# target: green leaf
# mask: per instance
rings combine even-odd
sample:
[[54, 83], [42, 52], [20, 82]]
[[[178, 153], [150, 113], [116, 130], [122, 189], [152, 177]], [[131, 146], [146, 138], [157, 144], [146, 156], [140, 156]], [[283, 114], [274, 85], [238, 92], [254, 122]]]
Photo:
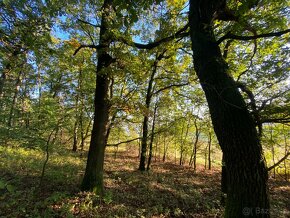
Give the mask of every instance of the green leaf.
[[4, 189], [6, 185], [4, 181], [0, 180], [0, 189]]
[[8, 184], [6, 187], [8, 191], [8, 192], [12, 193], [15, 192], [15, 187], [12, 185]]

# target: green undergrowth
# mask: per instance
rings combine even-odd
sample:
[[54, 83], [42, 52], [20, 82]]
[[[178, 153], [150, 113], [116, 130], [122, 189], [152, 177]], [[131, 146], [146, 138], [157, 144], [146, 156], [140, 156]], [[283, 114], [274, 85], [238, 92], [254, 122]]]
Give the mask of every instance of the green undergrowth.
[[[150, 171], [141, 173], [137, 170], [138, 164], [138, 157], [130, 152], [120, 152], [116, 155], [112, 152], [107, 152], [105, 163], [105, 180], [106, 194], [102, 197], [90, 192], [80, 192], [79, 187], [85, 167], [86, 159], [84, 154], [71, 152], [63, 149], [57, 152], [51, 152], [42, 185], [40, 187], [40, 177], [45, 156], [43, 151], [35, 149], [0, 147], [0, 217], [116, 217], [210, 217], [222, 217], [223, 208], [220, 204], [220, 170], [216, 168], [212, 170], [205, 170], [200, 166], [195, 174], [192, 169], [186, 166], [181, 166], [168, 162], [154, 162]], [[289, 210], [287, 206], [290, 191], [288, 182], [281, 180], [270, 181], [270, 188], [272, 199], [273, 217], [287, 217]]]

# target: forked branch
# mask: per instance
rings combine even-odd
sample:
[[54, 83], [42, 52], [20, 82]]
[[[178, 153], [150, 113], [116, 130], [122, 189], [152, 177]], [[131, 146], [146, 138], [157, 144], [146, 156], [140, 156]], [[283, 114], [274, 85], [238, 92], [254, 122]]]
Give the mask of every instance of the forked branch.
[[230, 32], [229, 32], [218, 40], [217, 43], [218, 44], [219, 44], [225, 40], [228, 39], [234, 39], [236, 40], [247, 41], [262, 38], [276, 37], [281, 36], [285, 34], [290, 32], [290, 29], [286, 29], [288, 30], [278, 31], [280, 32], [274, 32], [262, 34], [250, 36], [242, 36], [233, 34]]

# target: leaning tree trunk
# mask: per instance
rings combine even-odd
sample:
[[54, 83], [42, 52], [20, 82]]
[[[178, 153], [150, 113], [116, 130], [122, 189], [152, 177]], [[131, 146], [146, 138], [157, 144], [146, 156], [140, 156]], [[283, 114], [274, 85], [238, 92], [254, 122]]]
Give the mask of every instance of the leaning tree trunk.
[[254, 121], [247, 109], [245, 102], [238, 90], [234, 80], [229, 74], [229, 69], [226, 62], [223, 58], [219, 47], [215, 39], [212, 27], [212, 22], [221, 5], [224, 1], [218, 1], [210, 0], [206, 1], [196, 0], [190, 0], [190, 13], [189, 17], [190, 27], [190, 33], [194, 58], [194, 66], [202, 87], [205, 93], [209, 108], [214, 129], [223, 152], [226, 164], [227, 176], [228, 193], [226, 202], [225, 217], [244, 217], [248, 215], [256, 217], [269, 217], [269, 205], [267, 181], [268, 177], [261, 146]]
[[97, 74], [96, 81], [96, 86], [94, 103], [95, 107], [94, 116], [94, 120], [90, 144], [86, 168], [84, 177], [81, 186], [82, 190], [94, 191], [100, 195], [103, 195], [104, 191], [103, 176], [103, 171], [105, 148], [106, 134], [107, 132], [109, 112], [108, 94], [109, 88], [109, 77], [106, 71], [112, 61], [112, 59], [108, 53], [109, 49], [109, 45], [110, 41], [108, 37], [108, 28], [112, 4], [112, 0], [105, 0], [103, 7], [102, 18], [100, 30], [100, 37], [99, 44], [101, 48], [98, 51], [98, 62], [96, 74]]

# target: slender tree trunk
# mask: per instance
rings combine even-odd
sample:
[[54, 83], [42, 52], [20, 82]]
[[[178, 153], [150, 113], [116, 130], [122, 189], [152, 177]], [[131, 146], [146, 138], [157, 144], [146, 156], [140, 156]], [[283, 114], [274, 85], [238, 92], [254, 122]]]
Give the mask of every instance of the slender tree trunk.
[[[289, 147], [288, 149], [287, 137], [287, 133], [285, 131], [285, 127], [283, 124], [283, 129], [284, 135], [283, 133], [284, 139], [285, 150], [284, 148], [285, 155], [287, 154]], [[286, 158], [284, 161], [284, 168], [285, 180], [288, 180], [287, 167]]]
[[167, 150], [168, 146], [166, 144], [166, 135], [164, 135], [163, 144], [163, 156], [162, 161], [165, 162], [166, 158]]
[[72, 151], [75, 152], [77, 151], [78, 142], [77, 131], [78, 124], [77, 115], [76, 118], [74, 125], [73, 134], [73, 144]]
[[18, 95], [20, 87], [21, 82], [21, 78], [22, 72], [20, 72], [17, 79], [15, 86], [15, 90], [14, 93], [11, 107], [8, 120], [8, 126], [11, 127], [12, 127], [14, 115], [14, 111], [17, 103]]
[[94, 102], [95, 107], [94, 116], [94, 120], [90, 144], [88, 155], [87, 163], [85, 173], [81, 186], [82, 190], [90, 191], [94, 191], [100, 195], [104, 195], [103, 172], [105, 150], [106, 136], [109, 119], [109, 104], [108, 100], [109, 82], [109, 77], [106, 68], [108, 68], [112, 61], [112, 59], [108, 53], [109, 49], [110, 40], [108, 37], [108, 31], [110, 19], [110, 13], [112, 9], [112, 0], [105, 0], [103, 6], [102, 18], [101, 22], [100, 33], [100, 38], [99, 43], [101, 47], [98, 51], [98, 62], [96, 74], [97, 74], [96, 81], [95, 99]]
[[[270, 131], [270, 139], [271, 149], [272, 157], [273, 165], [275, 165], [275, 150], [274, 146], [273, 133], [273, 127], [271, 124]], [[273, 178], [276, 178], [276, 169], [274, 166], [273, 171]]]
[[229, 74], [228, 66], [223, 58], [219, 47], [215, 39], [212, 27], [212, 23], [214, 16], [225, 1], [217, 1], [209, 0], [205, 1], [197, 0], [190, 0], [190, 13], [189, 17], [190, 25], [190, 33], [194, 58], [194, 67], [206, 96], [214, 129], [223, 152], [226, 165], [227, 175], [228, 194], [226, 202], [225, 217], [244, 217], [250, 214], [255, 217], [269, 217], [269, 209], [268, 188], [267, 183], [268, 177], [261, 146], [255, 125], [255, 123], [248, 110], [244, 100], [238, 89], [234, 80]]
[[208, 146], [206, 146], [204, 150], [204, 168], [206, 171], [207, 167], [207, 154]]
[[147, 172], [150, 168], [151, 160], [152, 160], [153, 146], [154, 138], [155, 124], [156, 120], [157, 108], [158, 108], [157, 101], [155, 104], [153, 117], [152, 126], [150, 139], [149, 148], [149, 152], [147, 166]]
[[198, 126], [197, 125], [197, 118], [194, 119], [195, 133], [195, 140], [194, 142], [192, 154], [190, 158], [190, 162], [189, 164], [191, 167], [193, 163], [193, 168], [195, 173], [196, 171], [196, 165], [197, 151], [197, 147], [199, 140], [200, 131]]
[[208, 170], [211, 170], [211, 151], [212, 137], [212, 133], [213, 132], [209, 131], [208, 140]]
[[4, 86], [7, 76], [5, 70], [2, 72], [2, 74], [0, 80], [0, 101], [3, 97], [4, 90]]
[[[75, 111], [75, 119], [73, 131], [73, 144], [72, 151], [76, 152], [77, 151], [78, 143], [78, 132], [79, 116], [80, 118], [79, 111], [79, 93], [76, 94]], [[78, 85], [78, 90], [79, 88], [79, 83]]]
[[153, 87], [154, 77], [157, 71], [157, 65], [158, 61], [156, 60], [154, 63], [153, 68], [149, 81], [147, 89], [146, 97], [145, 102], [145, 106], [146, 110], [144, 114], [142, 129], [141, 149], [139, 168], [140, 171], [145, 171], [146, 154], [147, 150], [147, 146], [148, 130], [148, 126], [149, 114], [150, 106], [152, 95], [152, 91]]
[[[179, 165], [181, 166], [183, 163], [183, 158], [184, 148], [184, 144], [186, 140], [186, 135], [183, 139], [184, 129], [184, 122], [182, 125], [181, 137], [180, 142], [181, 142], [180, 147], [180, 154]], [[189, 126], [189, 123], [188, 124]]]

